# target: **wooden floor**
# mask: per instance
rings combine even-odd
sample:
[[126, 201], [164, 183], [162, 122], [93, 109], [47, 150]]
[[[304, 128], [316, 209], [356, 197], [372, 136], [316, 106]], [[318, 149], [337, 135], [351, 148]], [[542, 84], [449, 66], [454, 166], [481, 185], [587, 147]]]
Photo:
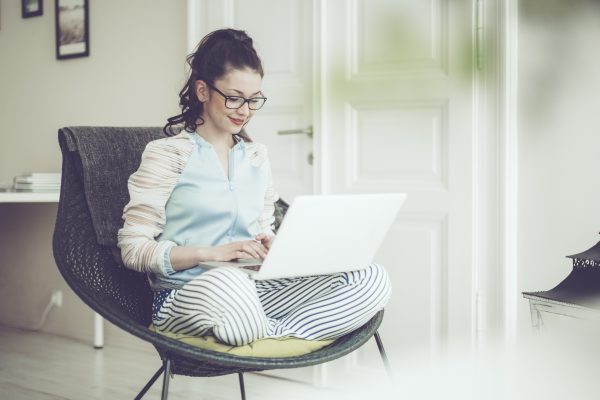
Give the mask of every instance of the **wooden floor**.
[[[101, 350], [93, 349], [89, 344], [51, 335], [0, 327], [0, 400], [97, 399], [133, 399], [160, 365], [157, 353], [108, 346]], [[245, 374], [245, 381], [247, 398], [264, 400], [277, 399], [347, 399], [353, 396], [329, 389], [319, 389], [310, 385], [254, 374]], [[176, 376], [170, 382], [169, 399], [240, 399], [237, 375], [219, 377], [199, 378]], [[160, 398], [161, 382], [160, 378], [144, 398], [149, 399]]]
[[[255, 374], [245, 374], [247, 398], [251, 400], [359, 400], [392, 399], [529, 400], [533, 399], [556, 400], [572, 399], [583, 400], [596, 400], [600, 391], [598, 382], [600, 350], [599, 332], [582, 327], [583, 334], [575, 334], [573, 321], [566, 321], [567, 333], [556, 337], [545, 334], [522, 338], [510, 346], [504, 341], [496, 345], [482, 346], [475, 352], [471, 345], [451, 351], [440, 357], [425, 357], [422, 353], [410, 358], [408, 351], [391, 358], [394, 362], [394, 378], [388, 380], [374, 350], [375, 363], [373, 369], [365, 368], [369, 360], [361, 360], [352, 371], [345, 370], [334, 363], [327, 364], [327, 382], [338, 382], [336, 389], [315, 387], [307, 384]], [[108, 346], [101, 350], [95, 350], [89, 344], [51, 335], [0, 327], [0, 400], [37, 400], [60, 399], [78, 400], [99, 399], [133, 399], [160, 365], [159, 358], [152, 348], [148, 350]], [[169, 395], [170, 400], [197, 399], [240, 399], [237, 375], [208, 378], [195, 378], [176, 376], [171, 381]], [[144, 399], [160, 399], [160, 379]]]

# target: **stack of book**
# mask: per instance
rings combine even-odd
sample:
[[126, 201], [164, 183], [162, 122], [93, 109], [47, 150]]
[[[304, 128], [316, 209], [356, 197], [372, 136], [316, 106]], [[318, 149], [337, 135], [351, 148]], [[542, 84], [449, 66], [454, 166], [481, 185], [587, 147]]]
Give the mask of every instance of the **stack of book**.
[[61, 173], [31, 173], [14, 177], [14, 190], [22, 192], [55, 192], [60, 190], [61, 177]]

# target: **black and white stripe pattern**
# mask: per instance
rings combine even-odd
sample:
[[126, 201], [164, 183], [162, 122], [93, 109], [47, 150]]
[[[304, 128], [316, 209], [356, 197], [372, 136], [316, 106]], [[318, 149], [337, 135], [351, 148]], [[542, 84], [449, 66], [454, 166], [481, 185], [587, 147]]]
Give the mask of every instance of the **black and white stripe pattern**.
[[224, 343], [239, 346], [267, 337], [294, 337], [313, 340], [319, 340], [336, 338], [361, 326], [386, 304], [391, 294], [391, 285], [385, 268], [373, 263], [367, 269], [328, 275], [259, 281], [254, 281], [245, 273], [233, 268], [218, 268], [205, 272], [181, 288], [171, 292], [153, 318], [154, 325], [160, 330], [195, 336], [200, 336], [211, 333]]

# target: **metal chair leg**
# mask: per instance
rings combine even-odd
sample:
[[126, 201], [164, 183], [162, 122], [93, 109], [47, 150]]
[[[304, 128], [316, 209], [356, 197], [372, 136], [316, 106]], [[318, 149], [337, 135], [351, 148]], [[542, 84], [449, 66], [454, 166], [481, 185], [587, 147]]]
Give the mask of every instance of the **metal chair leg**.
[[135, 398], [135, 400], [140, 400], [150, 388], [158, 378], [163, 371], [164, 369], [164, 365], [162, 365], [152, 377]]
[[171, 360], [167, 358], [163, 363], [164, 367], [163, 385], [162, 390], [161, 400], [167, 400], [168, 394], [169, 383], [171, 372]]
[[243, 374], [242, 372], [238, 373], [239, 379], [240, 388], [241, 392], [241, 396], [242, 400], [246, 400], [245, 390]]
[[389, 377], [391, 378], [392, 376], [392, 372], [391, 367], [384, 348], [383, 345], [382, 341], [378, 333], [378, 331], [377, 330], [374, 334], [375, 339], [381, 356], [385, 367]]

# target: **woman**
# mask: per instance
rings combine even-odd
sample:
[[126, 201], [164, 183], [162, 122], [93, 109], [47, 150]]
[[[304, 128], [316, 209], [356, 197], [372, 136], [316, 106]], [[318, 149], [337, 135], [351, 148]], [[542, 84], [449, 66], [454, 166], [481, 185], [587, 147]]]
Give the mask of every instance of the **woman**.
[[[179, 94], [182, 113], [169, 119], [164, 129], [168, 137], [149, 143], [143, 154], [140, 167], [129, 179], [130, 201], [124, 209], [124, 226], [119, 232], [119, 245], [125, 265], [135, 270], [147, 272], [154, 293], [153, 323], [159, 330], [198, 336], [212, 334], [223, 342], [233, 345], [243, 345], [262, 338], [289, 336], [313, 340], [336, 338], [362, 325], [384, 306], [391, 293], [389, 280], [383, 267], [373, 264], [366, 269], [340, 274], [260, 281], [254, 281], [246, 274], [234, 268], [205, 269], [197, 265], [204, 261], [225, 261], [247, 258], [265, 258], [273, 240], [274, 203], [278, 197], [273, 187], [269, 162], [265, 146], [252, 142], [242, 129], [266, 101], [261, 89], [263, 69], [250, 37], [243, 31], [223, 29], [207, 34], [187, 60], [191, 68], [189, 80]], [[183, 127], [179, 134], [174, 127]]]

